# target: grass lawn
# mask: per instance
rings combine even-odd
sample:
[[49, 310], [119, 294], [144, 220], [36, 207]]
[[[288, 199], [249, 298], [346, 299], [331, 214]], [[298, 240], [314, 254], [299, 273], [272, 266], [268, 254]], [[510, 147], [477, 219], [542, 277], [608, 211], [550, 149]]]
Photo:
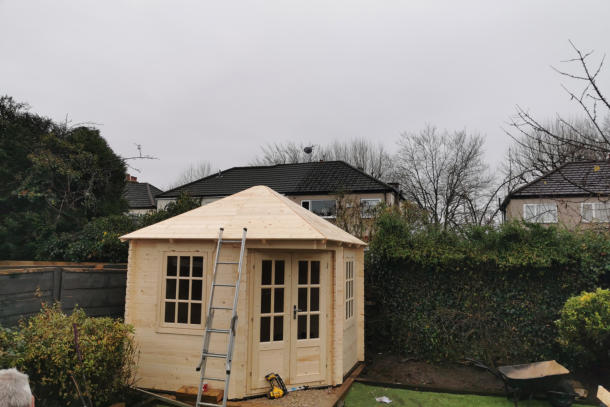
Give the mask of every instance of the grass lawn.
[[[410, 406], [417, 407], [421, 406], [446, 407], [511, 407], [515, 405], [504, 397], [479, 396], [471, 395], [462, 395], [443, 393], [423, 392], [401, 389], [372, 386], [356, 382], [349, 391], [345, 400], [345, 407], [396, 406]], [[520, 407], [550, 407], [549, 403], [545, 401], [531, 400], [518, 402]], [[375, 403], [375, 397], [386, 396], [392, 400], [392, 404]]]

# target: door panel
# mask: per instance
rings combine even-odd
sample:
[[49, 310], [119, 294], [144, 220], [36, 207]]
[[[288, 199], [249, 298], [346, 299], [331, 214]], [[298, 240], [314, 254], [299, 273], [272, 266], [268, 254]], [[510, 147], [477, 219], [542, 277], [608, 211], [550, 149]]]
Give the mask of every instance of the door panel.
[[289, 255], [271, 255], [257, 254], [255, 258], [254, 281], [254, 303], [252, 324], [253, 324], [252, 379], [251, 385], [252, 389], [268, 388], [268, 384], [265, 380], [265, 375], [271, 372], [279, 373], [283, 377], [288, 377], [290, 358], [290, 302], [291, 260]]
[[290, 384], [297, 384], [324, 380], [326, 376], [326, 303], [328, 280], [328, 255], [293, 255], [292, 272], [292, 296], [291, 343], [290, 366]]
[[273, 372], [279, 373], [288, 384], [299, 384], [325, 381], [327, 376], [326, 365], [326, 346], [327, 302], [329, 279], [329, 264], [330, 256], [326, 254], [300, 254], [264, 253], [255, 253], [253, 275], [254, 289], [252, 314], [252, 346], [250, 391], [255, 392], [269, 388], [264, 378], [266, 374]]

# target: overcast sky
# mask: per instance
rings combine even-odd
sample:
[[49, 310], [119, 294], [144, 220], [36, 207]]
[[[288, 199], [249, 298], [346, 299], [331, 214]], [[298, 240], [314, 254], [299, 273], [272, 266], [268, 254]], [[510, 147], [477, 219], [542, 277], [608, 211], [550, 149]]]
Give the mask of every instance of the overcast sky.
[[[290, 140], [317, 143], [363, 136], [383, 143], [392, 151], [401, 132], [419, 130], [428, 123], [447, 129], [466, 129], [486, 135], [486, 149], [491, 165], [501, 160], [510, 141], [503, 131], [519, 104], [544, 120], [558, 113], [570, 116], [579, 113], [559, 85], [572, 85], [549, 68], [573, 56], [568, 39], [585, 50], [594, 49], [598, 58], [610, 52], [610, 0], [415, 1], [284, 1], [48, 1], [0, 0], [0, 93], [30, 104], [33, 111], [60, 120], [95, 123], [118, 155], [136, 155], [135, 142], [160, 160], [138, 162], [139, 178], [162, 188], [170, 184], [191, 163], [208, 160], [216, 170], [249, 163], [264, 143]], [[603, 75], [602, 86], [610, 93], [610, 62]]]

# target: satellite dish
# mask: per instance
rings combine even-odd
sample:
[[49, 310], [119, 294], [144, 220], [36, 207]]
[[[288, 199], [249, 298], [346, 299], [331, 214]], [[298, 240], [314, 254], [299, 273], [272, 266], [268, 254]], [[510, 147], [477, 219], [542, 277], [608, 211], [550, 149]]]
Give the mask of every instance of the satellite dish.
[[313, 150], [313, 146], [314, 148], [313, 144], [312, 146], [308, 146], [304, 147], [304, 152], [307, 154], [311, 154]]

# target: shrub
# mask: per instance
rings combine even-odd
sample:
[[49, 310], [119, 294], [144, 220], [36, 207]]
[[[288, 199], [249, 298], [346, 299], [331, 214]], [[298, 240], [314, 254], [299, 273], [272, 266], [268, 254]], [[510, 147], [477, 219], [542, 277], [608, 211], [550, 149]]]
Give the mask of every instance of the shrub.
[[433, 361], [456, 360], [466, 357], [477, 357], [491, 362], [518, 363], [557, 357], [561, 351], [556, 340], [558, 332], [554, 323], [566, 299], [582, 291], [594, 289], [599, 283], [600, 277], [610, 269], [610, 241], [606, 236], [587, 232], [577, 233], [534, 225], [509, 223], [496, 227], [466, 227], [460, 231], [444, 230], [433, 225], [414, 223], [399, 213], [388, 211], [380, 216], [376, 224], [376, 232], [366, 254], [365, 293], [368, 305], [366, 323], [367, 344], [370, 351], [387, 351], [415, 356]]
[[120, 236], [128, 233], [137, 227], [137, 222], [132, 218], [126, 215], [114, 215], [95, 219], [85, 225], [82, 230], [74, 233], [66, 233], [59, 235], [51, 235], [39, 249], [37, 258], [47, 260], [58, 260], [79, 262], [86, 261], [127, 262], [128, 244], [119, 240]]
[[200, 202], [183, 192], [175, 202], [169, 203], [165, 209], [140, 216], [132, 216], [125, 214], [96, 218], [87, 223], [80, 231], [58, 234], [50, 234], [38, 247], [36, 256], [40, 260], [55, 260], [79, 262], [86, 261], [95, 261], [121, 263], [127, 262], [128, 254], [128, 243], [119, 241], [120, 236], [180, 214], [200, 206]]
[[574, 358], [574, 362], [584, 366], [593, 365], [610, 366], [610, 291], [599, 288], [594, 292], [584, 292], [567, 300], [560, 313], [560, 319], [556, 321], [559, 332], [559, 342], [570, 354]]
[[[75, 380], [85, 397], [90, 397], [96, 406], [103, 406], [114, 400], [131, 380], [134, 367], [135, 352], [131, 327], [111, 318], [90, 318], [80, 309], [75, 309], [71, 315], [63, 314], [57, 303], [55, 306], [44, 306], [40, 313], [20, 323], [19, 328], [13, 331], [4, 330], [0, 337], [0, 361], [27, 373], [33, 386], [33, 392], [42, 405], [53, 406], [77, 405], [79, 396], [76, 388]], [[75, 350], [73, 324], [77, 325], [79, 337], [79, 346], [83, 360], [81, 364]]]

